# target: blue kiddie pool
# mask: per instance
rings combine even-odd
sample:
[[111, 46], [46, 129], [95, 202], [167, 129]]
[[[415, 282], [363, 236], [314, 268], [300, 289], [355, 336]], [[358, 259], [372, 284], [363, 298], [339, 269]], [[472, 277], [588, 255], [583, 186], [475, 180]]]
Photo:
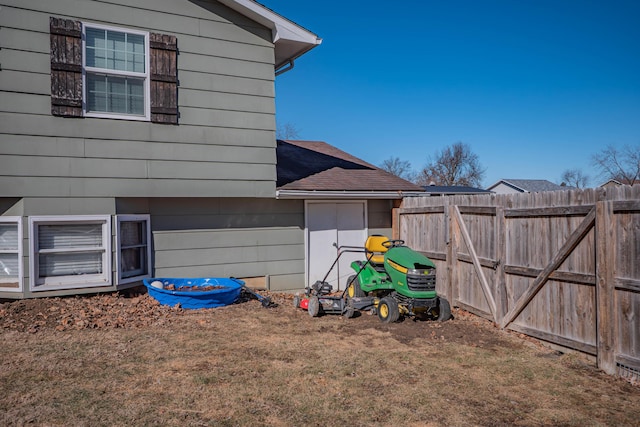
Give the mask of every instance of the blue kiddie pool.
[[233, 304], [239, 298], [244, 282], [240, 280], [232, 278], [148, 278], [143, 281], [148, 290], [149, 295], [151, 296], [163, 305], [174, 306], [179, 304], [181, 308], [188, 309], [214, 308]]

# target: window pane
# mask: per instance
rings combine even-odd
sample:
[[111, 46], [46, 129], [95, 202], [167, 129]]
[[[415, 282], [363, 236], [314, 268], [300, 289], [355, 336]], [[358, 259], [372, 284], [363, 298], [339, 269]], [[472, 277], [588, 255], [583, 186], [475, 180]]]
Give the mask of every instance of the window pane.
[[93, 28], [86, 28], [86, 65], [92, 67], [106, 68], [106, 32], [107, 31]]
[[127, 34], [127, 71], [140, 72], [145, 72], [145, 55], [144, 36], [141, 35]]
[[146, 247], [141, 247], [139, 248], [123, 249], [121, 253], [121, 274], [123, 278], [125, 278], [147, 274]]
[[128, 109], [130, 114], [135, 114], [144, 115], [144, 90], [143, 81], [138, 79], [128, 79], [128, 88], [129, 102]]
[[145, 73], [145, 37], [142, 35], [110, 30], [97, 29], [88, 27], [86, 29], [86, 65], [90, 67], [105, 68], [105, 69]]
[[69, 253], [47, 254], [39, 254], [39, 277], [43, 278], [48, 277], [76, 275], [89, 274], [102, 274], [102, 252], [87, 252], [85, 253]]
[[87, 73], [87, 105], [86, 107], [87, 111], [107, 112], [107, 101], [106, 80], [106, 76], [98, 75]]
[[18, 280], [19, 268], [18, 261], [19, 263], [18, 254], [0, 254], [0, 283], [6, 283], [10, 279], [15, 279], [16, 284]]
[[114, 77], [110, 76], [108, 79], [108, 98], [107, 103], [109, 112], [127, 113], [126, 80], [126, 78]]
[[0, 223], [0, 251], [5, 250], [18, 250], [18, 225], [16, 224]]
[[120, 224], [120, 236], [121, 246], [126, 247], [135, 245], [146, 244], [145, 232], [146, 232], [146, 221], [122, 221]]
[[88, 85], [87, 96], [87, 111], [105, 112], [109, 112], [125, 114], [144, 115], [145, 109], [144, 80], [122, 77], [98, 75], [87, 73], [87, 81]]
[[63, 249], [83, 247], [94, 247], [99, 248], [103, 246], [102, 235], [102, 224], [65, 224], [63, 225], [40, 225], [38, 228], [38, 241], [39, 249]]

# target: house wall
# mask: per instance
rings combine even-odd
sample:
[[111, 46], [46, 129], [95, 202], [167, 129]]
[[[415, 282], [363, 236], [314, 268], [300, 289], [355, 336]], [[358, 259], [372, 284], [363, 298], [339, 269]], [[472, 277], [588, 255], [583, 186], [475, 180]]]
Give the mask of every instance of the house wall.
[[[0, 298], [42, 297], [111, 291], [117, 290], [115, 226], [112, 226], [112, 286], [78, 288], [31, 292], [29, 272], [30, 250], [29, 217], [44, 215], [110, 215], [149, 214], [151, 223], [153, 277], [215, 277], [260, 278], [254, 285], [260, 286], [261, 281], [272, 290], [300, 289], [304, 287], [304, 201], [248, 198], [97, 198], [88, 199], [72, 198], [23, 198], [12, 203], [6, 199], [0, 199], [2, 216], [23, 216], [23, 292], [0, 292]], [[125, 286], [137, 285], [141, 282], [135, 282]]]
[[[108, 2], [92, 0], [0, 0], [0, 25], [2, 29], [0, 62], [0, 197], [62, 197], [66, 198], [103, 197], [273, 197], [275, 193], [274, 51], [270, 31], [214, 1], [136, 0], [112, 0]], [[174, 35], [178, 41], [178, 100], [180, 117], [178, 126], [133, 121], [89, 118], [64, 118], [51, 116], [51, 94], [49, 21], [50, 16]]]
[[507, 185], [503, 183], [501, 183], [490, 189], [488, 189], [494, 192], [496, 194], [512, 194], [521, 193], [521, 191], [519, 191], [510, 186]]
[[154, 251], [155, 277], [235, 277], [240, 278], [267, 277], [264, 284], [272, 290], [301, 289], [304, 285], [304, 203], [298, 200], [252, 199], [149, 199], [145, 200], [118, 200], [118, 213], [124, 213], [136, 205], [148, 203], [148, 211], [151, 215]]

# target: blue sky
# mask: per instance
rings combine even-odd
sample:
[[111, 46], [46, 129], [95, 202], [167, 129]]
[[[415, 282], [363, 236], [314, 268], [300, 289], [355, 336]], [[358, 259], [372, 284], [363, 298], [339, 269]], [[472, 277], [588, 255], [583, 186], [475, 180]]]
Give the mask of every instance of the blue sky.
[[279, 124], [290, 123], [300, 130], [300, 139], [324, 141], [376, 165], [393, 156], [410, 162], [416, 171], [426, 164], [429, 156], [458, 141], [468, 144], [486, 169], [484, 187], [504, 178], [559, 180], [564, 169], [579, 168], [592, 177], [591, 185], [601, 183], [591, 165], [591, 156], [607, 145], [640, 145], [640, 0], [471, 0], [379, 2], [357, 0], [325, 1], [262, 0], [266, 6], [317, 34], [324, 42], [296, 61], [295, 69], [276, 78], [276, 116]]

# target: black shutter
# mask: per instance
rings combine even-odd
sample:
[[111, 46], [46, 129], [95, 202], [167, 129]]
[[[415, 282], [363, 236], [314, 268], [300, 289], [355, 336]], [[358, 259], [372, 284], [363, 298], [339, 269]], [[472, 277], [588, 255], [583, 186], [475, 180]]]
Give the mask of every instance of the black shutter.
[[150, 33], [150, 73], [151, 121], [157, 123], [174, 124], [178, 124], [178, 90], [177, 67], [177, 57], [178, 53], [177, 44], [177, 40], [175, 36], [166, 35], [154, 33]]
[[82, 117], [82, 27], [80, 21], [76, 21], [50, 17], [50, 51], [51, 73], [51, 109], [52, 115], [70, 117]]

